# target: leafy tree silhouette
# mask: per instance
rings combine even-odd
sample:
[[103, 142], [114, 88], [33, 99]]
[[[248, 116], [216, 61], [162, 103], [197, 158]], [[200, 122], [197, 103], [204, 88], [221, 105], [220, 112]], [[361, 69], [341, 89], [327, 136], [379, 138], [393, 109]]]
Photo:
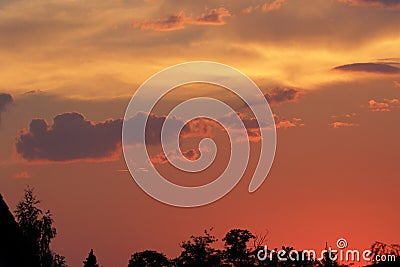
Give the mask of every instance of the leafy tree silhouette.
[[255, 239], [255, 237], [249, 230], [237, 229], [232, 229], [227, 233], [223, 239], [225, 248], [224, 255], [225, 260], [228, 266], [243, 267], [250, 266], [254, 266], [256, 261], [253, 251], [248, 247], [248, 242]]
[[318, 262], [316, 262], [316, 266], [319, 267], [347, 267], [347, 265], [338, 263], [338, 261], [336, 260], [332, 260], [336, 255], [338, 253], [333, 253], [333, 251], [332, 250], [327, 248], [327, 244], [325, 250], [327, 251], [323, 253], [323, 258]]
[[[222, 240], [224, 244], [224, 250], [214, 248], [218, 240], [210, 231], [205, 230], [203, 235], [191, 236], [189, 240], [183, 241], [180, 245], [182, 250], [180, 256], [170, 261], [163, 253], [151, 250], [134, 253], [128, 263], [128, 267], [240, 267], [258, 266], [279, 267], [348, 267], [349, 265], [341, 264], [336, 260], [332, 260], [333, 252], [328, 250], [323, 254], [323, 258], [317, 260], [308, 254], [305, 258], [304, 253], [310, 251], [298, 251], [291, 247], [283, 246], [281, 250], [275, 249], [265, 251], [264, 243], [266, 236], [255, 236], [247, 229], [231, 229]], [[12, 249], [24, 251], [30, 262], [29, 267], [67, 267], [65, 257], [53, 252], [50, 247], [51, 242], [56, 236], [57, 232], [53, 225], [54, 221], [49, 210], [44, 212], [37, 206], [41, 203], [35, 196], [32, 188], [26, 187], [23, 199], [17, 205], [15, 212], [16, 223], [4, 200], [0, 199], [0, 210], [4, 216], [1, 226], [2, 228], [15, 233], [5, 236], [9, 245], [11, 240], [17, 240]], [[386, 256], [386, 261], [372, 261], [367, 267], [392, 267], [399, 266], [400, 258], [400, 246], [395, 244], [389, 245], [376, 241], [371, 248], [372, 254], [370, 259], [374, 259], [378, 256]], [[92, 248], [84, 262], [84, 267], [99, 267]], [[5, 257], [3, 253], [0, 259], [0, 267], [6, 266], [27, 267], [16, 259], [14, 265], [10, 265], [10, 257]], [[260, 250], [267, 254], [266, 260], [258, 260]], [[6, 250], [13, 255], [20, 255], [12, 250]], [[248, 246], [253, 240], [253, 247]]]
[[150, 250], [146, 250], [146, 251], [135, 253], [132, 255], [128, 265], [128, 267], [166, 267], [170, 265], [170, 263], [166, 256], [164, 254], [154, 251]]
[[66, 267], [65, 258], [51, 251], [50, 246], [51, 241], [56, 235], [56, 229], [52, 226], [54, 221], [50, 211], [43, 212], [37, 205], [41, 203], [34, 194], [32, 188], [28, 187], [25, 191], [23, 199], [18, 203], [15, 212], [18, 225], [23, 235], [32, 247], [35, 254], [41, 267]]
[[88, 255], [88, 256], [84, 262], [82, 263], [84, 263], [84, 267], [99, 267], [99, 265], [98, 265], [96, 256], [95, 256], [92, 248], [91, 250]]
[[176, 266], [181, 267], [179, 266], [207, 267], [220, 266], [222, 261], [220, 251], [212, 247], [213, 244], [218, 241], [214, 236], [209, 233], [212, 229], [209, 231], [205, 230], [204, 235], [200, 236], [191, 236], [190, 240], [181, 243], [182, 252], [180, 256], [175, 260]]
[[[372, 256], [371, 254], [371, 259], [376, 259], [371, 264], [366, 266], [383, 267], [397, 267], [399, 266], [400, 258], [400, 245], [396, 244], [389, 245], [381, 242], [376, 242], [371, 246]], [[381, 257], [384, 255], [384, 258]]]
[[53, 259], [53, 263], [52, 267], [67, 267], [66, 260], [64, 256], [58, 254], [54, 254]]

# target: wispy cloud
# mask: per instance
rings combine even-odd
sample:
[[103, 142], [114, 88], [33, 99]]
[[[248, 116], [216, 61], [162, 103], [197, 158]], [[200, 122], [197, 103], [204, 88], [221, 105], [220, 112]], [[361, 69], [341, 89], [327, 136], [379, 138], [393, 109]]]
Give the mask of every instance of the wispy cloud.
[[14, 178], [19, 179], [26, 179], [30, 178], [30, 174], [26, 171], [21, 171], [23, 172], [19, 172], [15, 174], [14, 173]]
[[400, 100], [395, 98], [393, 99], [385, 99], [381, 101], [371, 100], [368, 102], [370, 110], [374, 112], [388, 112], [394, 109], [399, 108], [400, 108]]
[[[169, 162], [168, 159], [182, 159], [177, 155], [180, 154], [176, 151], [174, 152], [169, 154], [167, 159], [166, 154], [162, 152], [154, 156], [150, 157], [150, 161], [154, 164], [164, 164]], [[182, 154], [186, 159], [191, 160], [195, 160], [199, 158], [200, 157], [200, 153], [198, 150], [194, 149], [190, 149], [182, 151]]]
[[358, 126], [358, 124], [349, 122], [337, 121], [333, 122], [328, 124], [328, 125], [333, 128], [337, 129], [338, 128], [347, 128], [354, 127]]
[[272, 1], [268, 1], [262, 4], [248, 6], [247, 8], [243, 9], [243, 11], [241, 12], [248, 14], [253, 12], [259, 10], [263, 12], [268, 12], [276, 10], [278, 10], [282, 7], [286, 0], [274, 0]]
[[297, 118], [287, 119], [274, 114], [274, 116], [277, 130], [278, 129], [285, 129], [297, 127], [301, 127], [306, 126], [301, 118]]
[[330, 123], [328, 123], [328, 127], [329, 126], [336, 129], [339, 128], [347, 128], [359, 126], [359, 124], [355, 123], [354, 120], [357, 115], [355, 112], [351, 112], [353, 113], [347, 113], [339, 115], [333, 115], [329, 117], [334, 121]]
[[196, 17], [184, 15], [186, 14], [183, 11], [164, 19], [151, 20], [149, 19], [135, 21], [131, 27], [143, 30], [166, 31], [173, 31], [183, 29], [187, 25], [216, 25], [214, 26], [223, 25], [227, 22], [223, 18], [232, 16], [230, 11], [223, 7], [208, 10], [204, 13]]

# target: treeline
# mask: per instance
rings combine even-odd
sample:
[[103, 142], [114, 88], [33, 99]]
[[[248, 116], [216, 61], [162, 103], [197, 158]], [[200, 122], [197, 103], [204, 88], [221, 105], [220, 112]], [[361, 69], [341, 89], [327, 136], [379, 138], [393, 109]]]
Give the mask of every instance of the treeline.
[[[318, 260], [313, 257], [298, 257], [298, 255], [307, 255], [300, 250], [295, 258], [290, 252], [295, 251], [293, 247], [282, 247], [281, 249], [265, 250], [265, 236], [257, 236], [245, 229], [231, 229], [222, 239], [223, 247], [219, 250], [216, 245], [218, 239], [212, 234], [212, 229], [198, 236], [191, 236], [188, 241], [183, 241], [180, 245], [181, 252], [177, 258], [168, 258], [165, 254], [152, 250], [137, 252], [132, 255], [128, 263], [127, 267], [179, 267], [183, 266], [194, 267], [242, 267], [259, 266], [282, 267], [345, 267], [349, 265], [341, 264], [335, 260], [331, 260], [333, 256], [326, 252]], [[40, 202], [33, 193], [33, 189], [28, 187], [25, 191], [24, 198], [18, 203], [15, 213], [17, 224], [25, 239], [30, 245], [30, 250], [34, 256], [30, 267], [68, 267], [65, 258], [51, 250], [50, 243], [56, 236], [57, 232], [53, 225], [52, 215], [50, 211], [42, 211], [38, 206]], [[367, 266], [389, 267], [394, 266], [400, 266], [399, 251], [392, 251], [391, 254], [395, 254], [397, 260], [389, 262], [374, 262]], [[92, 249], [83, 263], [83, 267], [100, 267]], [[383, 244], [377, 242], [371, 247], [374, 254], [387, 252]]]

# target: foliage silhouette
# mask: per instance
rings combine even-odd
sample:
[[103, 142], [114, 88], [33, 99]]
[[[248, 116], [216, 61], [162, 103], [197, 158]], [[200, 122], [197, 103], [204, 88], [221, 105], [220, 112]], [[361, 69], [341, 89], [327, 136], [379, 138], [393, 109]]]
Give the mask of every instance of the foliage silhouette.
[[209, 231], [205, 230], [204, 235], [200, 236], [191, 236], [190, 240], [182, 242], [180, 246], [182, 250], [181, 254], [175, 261], [175, 266], [189, 266], [198, 267], [202, 266], [205, 267], [220, 266], [222, 262], [222, 256], [220, 251], [212, 247], [213, 244], [218, 241], [214, 236], [209, 233], [212, 229]]
[[18, 225], [24, 237], [30, 244], [35, 254], [40, 267], [66, 267], [65, 258], [57, 254], [53, 253], [50, 247], [51, 240], [56, 237], [56, 228], [52, 226], [54, 221], [52, 218], [52, 213], [48, 210], [44, 212], [37, 206], [41, 203], [35, 196], [32, 188], [28, 187], [25, 191], [23, 199], [18, 203], [15, 212]]
[[94, 252], [92, 248], [91, 250], [88, 255], [88, 256], [84, 262], [82, 263], [84, 263], [84, 267], [99, 267], [99, 264], [98, 266], [96, 255], [95, 257]]
[[380, 267], [397, 267], [399, 266], [400, 258], [400, 245], [396, 244], [389, 245], [381, 242], [375, 242], [371, 247], [372, 254], [371, 257], [373, 259], [382, 259], [382, 255], [385, 255], [385, 261], [376, 261], [372, 262], [369, 266]]
[[248, 243], [256, 238], [249, 230], [235, 229], [231, 229], [225, 236], [222, 241], [226, 242], [224, 244], [225, 247], [224, 256], [226, 263], [230, 264], [233, 266], [237, 267], [254, 266], [256, 261], [252, 249], [248, 247]]
[[[283, 246], [281, 250], [275, 249], [269, 250], [264, 245], [266, 236], [255, 236], [247, 229], [233, 229], [227, 232], [222, 240], [224, 249], [218, 249], [218, 239], [211, 233], [212, 229], [199, 236], [191, 236], [189, 240], [180, 243], [181, 253], [177, 258], [169, 259], [162, 253], [150, 250], [134, 253], [128, 263], [128, 267], [182, 267], [186, 266], [193, 267], [240, 267], [259, 266], [278, 267], [348, 267], [348, 265], [341, 264], [336, 260], [332, 261], [329, 255], [332, 251], [325, 252], [322, 259], [315, 259], [315, 255], [310, 257], [309, 251], [299, 251], [294, 253], [294, 247], [287, 247]], [[15, 212], [16, 221], [7, 206], [0, 194], [0, 267], [67, 267], [65, 257], [55, 253], [51, 249], [50, 244], [57, 234], [51, 212], [48, 210], [44, 212], [38, 207], [40, 202], [35, 196], [32, 188], [28, 187], [25, 191], [23, 199], [18, 203]], [[384, 255], [394, 257], [389, 261], [372, 261], [367, 267], [392, 267], [399, 266], [400, 258], [400, 245], [388, 245], [376, 241], [371, 248], [372, 252], [371, 259]], [[84, 267], [99, 267], [92, 248], [84, 262]], [[269, 255], [263, 260], [258, 259], [262, 253]], [[283, 250], [284, 255], [277, 254]], [[305, 255], [309, 256], [304, 258], [298, 255]], [[294, 254], [294, 259], [290, 255]]]
[[150, 250], [146, 250], [146, 251], [135, 253], [132, 255], [128, 265], [128, 267], [165, 267], [170, 266], [170, 262], [164, 254], [154, 251]]

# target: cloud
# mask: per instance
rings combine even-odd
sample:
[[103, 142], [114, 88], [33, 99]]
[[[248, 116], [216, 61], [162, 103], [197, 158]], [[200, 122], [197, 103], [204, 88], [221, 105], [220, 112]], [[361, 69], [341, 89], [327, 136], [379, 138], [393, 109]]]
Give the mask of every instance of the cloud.
[[344, 128], [355, 127], [359, 125], [354, 123], [348, 122], [336, 121], [334, 122], [328, 124], [328, 125], [333, 128], [337, 129], [338, 128]]
[[11, 95], [9, 94], [4, 93], [0, 93], [0, 112], [4, 112], [5, 110], [7, 105], [13, 102], [13, 99]]
[[[86, 120], [82, 114], [73, 112], [57, 115], [54, 119], [53, 125], [49, 125], [44, 119], [33, 119], [30, 124], [28, 129], [22, 131], [17, 138], [15, 146], [18, 154], [25, 160], [32, 162], [50, 161], [55, 162], [92, 161], [114, 160], [120, 155], [122, 128], [122, 119], [111, 119], [98, 123]], [[142, 123], [147, 119], [146, 140], [146, 145], [159, 145], [161, 142], [161, 130], [163, 125], [166, 120], [170, 120], [174, 128], [183, 127], [181, 133], [181, 138], [202, 137], [213, 137], [213, 128], [208, 119], [204, 119], [194, 120], [185, 125], [183, 121], [176, 118], [171, 118], [163, 116], [158, 116], [154, 114], [147, 115], [143, 113], [139, 113], [131, 118], [126, 123], [128, 131], [135, 131], [135, 124]], [[136, 145], [141, 143], [140, 134], [131, 134], [128, 139], [128, 144]], [[177, 137], [174, 136], [167, 136], [167, 141]], [[188, 158], [195, 156], [190, 152], [187, 153]]]
[[400, 108], [400, 100], [398, 99], [385, 99], [382, 101], [376, 101], [372, 99], [368, 102], [370, 110], [374, 112], [388, 112], [396, 108]]
[[[16, 140], [15, 147], [18, 154], [21, 158], [29, 162], [64, 162], [87, 161], [104, 161], [117, 159], [121, 151], [122, 119], [111, 119], [101, 122], [88, 121], [81, 113], [72, 112], [58, 115], [54, 117], [52, 126], [43, 119], [32, 119], [27, 129], [22, 130]], [[174, 117], [158, 116], [154, 114], [147, 115], [143, 113], [139, 113], [125, 122], [128, 131], [136, 131], [135, 125], [142, 123], [147, 119], [146, 140], [146, 145], [161, 145], [161, 128], [167, 119], [175, 129], [181, 129], [180, 138], [213, 138], [221, 125], [215, 121], [205, 118], [199, 118], [184, 124], [184, 121]], [[247, 131], [247, 138], [252, 142], [258, 142], [260, 138], [259, 127], [271, 127], [274, 122], [259, 122], [254, 118], [245, 117], [243, 114], [239, 114]], [[303, 120], [296, 118], [289, 120], [275, 116], [276, 128], [288, 128], [304, 126]], [[236, 130], [238, 126], [232, 115], [220, 119], [221, 123], [231, 130]], [[142, 140], [139, 140], [140, 134], [133, 134], [128, 136], [127, 144], [134, 145], [141, 144]], [[189, 159], [195, 159], [199, 157], [199, 152], [195, 150], [187, 150], [182, 153]], [[158, 162], [162, 162], [164, 158], [160, 156], [153, 159]], [[177, 136], [166, 136], [167, 142]]]
[[266, 2], [268, 3], [263, 4], [261, 8], [263, 10], [261, 11], [267, 12], [280, 9], [281, 8], [283, 4], [286, 0], [275, 0], [270, 3]]
[[6, 106], [12, 103], [13, 101], [12, 95], [4, 93], [0, 93], [0, 124], [1, 122], [1, 113], [5, 111], [6, 111]]
[[348, 64], [335, 67], [334, 70], [353, 72], [364, 72], [380, 74], [398, 74], [400, 73], [400, 69], [394, 66], [388, 65], [390, 64], [378, 63], [354, 63], [352, 64]]
[[[186, 150], [182, 151], [182, 155], [189, 160], [193, 160], [191, 161], [198, 159], [200, 156], [201, 155], [199, 150], [195, 149], [188, 149], [190, 150]], [[169, 162], [164, 152], [162, 152], [154, 156], [150, 157], [150, 161], [154, 164], [164, 164]], [[180, 159], [177, 152], [176, 152], [169, 154], [169, 158], [174, 159]]]
[[184, 138], [194, 137], [211, 138], [214, 136], [214, 131], [217, 126], [216, 122], [213, 121], [209, 119], [204, 118], [200, 118], [191, 121], [184, 126], [180, 135]]
[[[251, 142], [259, 142], [261, 138], [260, 127], [264, 129], [270, 128], [274, 126], [277, 129], [284, 129], [297, 127], [301, 127], [305, 126], [301, 118], [295, 118], [287, 119], [276, 114], [273, 113], [274, 121], [259, 121], [254, 117], [248, 117], [241, 113], [237, 113], [241, 119], [247, 132], [247, 136], [240, 139], [240, 141], [247, 140], [247, 139]], [[233, 130], [237, 129], [240, 125], [235, 123], [236, 121], [234, 118], [233, 113], [221, 119], [221, 122], [229, 128]]]
[[338, 1], [343, 2], [351, 5], [360, 6], [373, 6], [389, 8], [400, 8], [400, 0], [340, 0]]
[[[207, 119], [198, 119], [184, 126], [191, 125], [191, 126], [187, 128], [187, 133], [180, 136], [184, 138], [199, 137], [213, 137], [213, 133], [218, 126], [218, 125], [215, 121]], [[242, 136], [233, 142], [251, 141], [255, 143], [261, 141], [260, 124], [263, 127], [268, 127], [272, 125], [267, 122], [263, 122], [259, 123], [256, 118], [250, 117], [246, 117], [244, 114], [238, 113], [238, 115], [241, 119], [247, 131], [247, 136]], [[274, 114], [275, 126], [278, 129], [285, 129], [304, 126], [303, 120], [300, 118], [287, 119]], [[227, 128], [228, 131], [233, 131], [237, 130], [239, 126], [236, 122], [234, 114], [230, 114], [218, 120]], [[182, 153], [188, 160], [197, 160], [201, 155], [199, 149], [190, 149], [182, 151]], [[163, 151], [149, 158], [153, 164], [163, 164], [168, 163], [168, 159]], [[179, 159], [177, 150], [167, 155], [170, 159]], [[195, 130], [198, 126], [200, 130]]]
[[14, 174], [14, 178], [21, 179], [26, 179], [30, 178], [30, 174], [26, 171], [24, 171]]
[[346, 128], [359, 126], [358, 124], [353, 122], [354, 119], [357, 115], [357, 113], [353, 112], [351, 113], [347, 113], [339, 115], [333, 115], [329, 117], [335, 121], [332, 122], [327, 124], [329, 126], [336, 129], [337, 128]]
[[166, 31], [173, 31], [183, 29], [187, 25], [214, 25], [216, 26], [225, 24], [224, 17], [229, 17], [233, 15], [226, 9], [220, 6], [219, 8], [207, 10], [207, 11], [196, 18], [194, 18], [191, 16], [186, 16], [183, 11], [175, 15], [172, 15], [165, 19], [151, 20], [146, 19], [144, 20], [135, 21], [131, 27], [143, 30]]
[[332, 119], [343, 118], [347, 119], [355, 117], [357, 114], [354, 112], [350, 113], [346, 113], [341, 115], [332, 115], [331, 117]]
[[264, 95], [266, 99], [270, 105], [278, 105], [289, 102], [293, 102], [297, 101], [299, 97], [299, 96], [304, 92], [294, 88], [276, 88], [271, 91], [271, 92], [267, 93]]
[[172, 15], [165, 19], [161, 19], [153, 21], [151, 20], [147, 20], [135, 21], [132, 25], [133, 28], [137, 28], [143, 30], [165, 31], [172, 31], [177, 30], [185, 28], [184, 27], [185, 22], [187, 19], [184, 14], [182, 12], [176, 15]]
[[116, 157], [119, 153], [120, 149], [122, 120], [120, 119], [115, 120], [111, 119], [103, 122], [96, 123], [86, 120], [83, 115], [74, 112], [57, 115], [54, 119], [53, 125], [49, 125], [44, 119], [33, 119], [26, 131], [22, 131], [16, 142], [16, 151], [22, 158], [28, 161], [50, 161], [59, 162], [83, 160], [108, 160]]
[[198, 25], [223, 25], [227, 22], [224, 21], [224, 17], [231, 17], [232, 15], [228, 10], [222, 7], [214, 9], [212, 9], [200, 15], [193, 23], [193, 24]]
[[[126, 126], [127, 130], [131, 132], [135, 132], [135, 125], [140, 124], [144, 124], [147, 118], [147, 127], [145, 135], [147, 145], [157, 145], [161, 144], [161, 133], [163, 125], [167, 119], [170, 124], [173, 129], [183, 129], [180, 133], [180, 138], [203, 137], [201, 138], [209, 137], [209, 138], [213, 137], [213, 129], [215, 128], [212, 122], [208, 119], [199, 118], [191, 121], [184, 125], [184, 121], [174, 117], [160, 116], [153, 114], [138, 113], [133, 117], [126, 122]], [[133, 134], [128, 136], [127, 142], [131, 145], [141, 144], [140, 134]], [[173, 140], [177, 136], [166, 136], [167, 141]]]
[[[139, 113], [134, 116], [125, 122], [126, 126], [126, 130], [134, 134], [129, 135], [127, 140], [128, 144], [133, 145], [141, 144], [142, 142], [141, 138], [141, 134], [136, 132], [137, 131], [135, 125], [141, 124], [142, 125], [147, 121], [147, 128], [145, 133], [146, 143], [148, 145], [159, 145], [161, 142], [161, 133], [162, 127], [164, 123], [167, 118], [166, 116], [160, 116], [153, 114]], [[182, 126], [183, 122], [175, 118], [168, 118], [174, 126], [175, 129]]]
[[305, 126], [302, 119], [301, 118], [297, 118], [287, 119], [274, 114], [274, 117], [277, 130], [278, 129], [284, 129], [296, 127], [301, 127]]
[[242, 10], [242, 12], [248, 14], [253, 12], [254, 11], [259, 10], [263, 12], [268, 12], [276, 10], [279, 10], [285, 2], [287, 0], [273, 0], [272, 2], [270, 1], [265, 2], [264, 4], [252, 5]]

